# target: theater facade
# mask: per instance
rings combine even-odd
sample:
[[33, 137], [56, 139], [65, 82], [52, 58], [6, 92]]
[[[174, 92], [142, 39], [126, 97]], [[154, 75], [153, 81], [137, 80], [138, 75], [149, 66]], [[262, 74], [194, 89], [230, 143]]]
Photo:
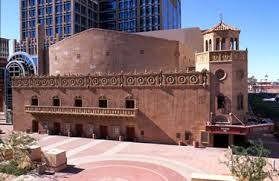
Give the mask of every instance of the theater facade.
[[199, 143], [205, 146], [227, 147], [229, 145], [244, 142], [249, 137], [272, 129], [273, 124], [249, 124], [248, 98], [247, 87], [247, 72], [248, 50], [239, 50], [239, 38], [240, 30], [221, 22], [214, 27], [205, 31], [201, 31], [203, 51], [195, 52], [190, 45], [174, 40], [113, 31], [96, 29], [90, 29], [67, 38], [55, 44], [50, 47], [49, 75], [19, 77], [13, 79], [13, 114], [15, 130], [81, 137], [90, 137], [106, 139], [173, 144], [181, 143], [186, 144]]

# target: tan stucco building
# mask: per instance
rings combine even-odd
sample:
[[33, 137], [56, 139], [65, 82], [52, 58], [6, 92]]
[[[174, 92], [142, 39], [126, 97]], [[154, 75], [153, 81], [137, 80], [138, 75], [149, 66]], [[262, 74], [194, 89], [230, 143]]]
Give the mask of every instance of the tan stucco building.
[[[239, 30], [221, 22], [216, 26], [206, 31], [194, 30], [196, 37], [195, 43], [188, 45], [186, 40], [180, 40], [174, 34], [180, 31], [179, 37], [188, 37], [186, 30], [177, 30], [165, 32], [151, 33], [149, 35], [124, 33], [106, 30], [90, 29], [65, 39], [55, 44], [50, 47], [49, 76], [14, 78], [13, 83], [13, 103], [14, 129], [17, 130], [74, 136], [116, 139], [122, 138], [130, 141], [151, 142], [173, 144], [180, 142], [191, 145], [194, 140], [206, 146], [226, 147], [230, 144], [235, 144], [245, 141], [247, 137], [257, 133], [270, 130], [272, 125], [248, 125], [247, 66], [247, 50], [239, 50]], [[196, 53], [201, 48], [200, 52]]]

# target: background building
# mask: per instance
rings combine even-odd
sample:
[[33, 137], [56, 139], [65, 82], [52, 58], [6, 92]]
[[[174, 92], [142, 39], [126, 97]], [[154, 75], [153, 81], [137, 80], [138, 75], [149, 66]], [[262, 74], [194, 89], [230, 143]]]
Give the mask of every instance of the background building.
[[104, 29], [108, 29], [121, 31], [136, 32], [141, 32], [158, 30], [169, 29], [176, 29], [181, 28], [181, 4], [180, 0], [99, 0], [99, 16], [100, 20], [99, 27]]
[[36, 28], [38, 24], [44, 27], [44, 33], [46, 38], [51, 40], [58, 37], [63, 38], [90, 28], [100, 28], [114, 30], [133, 32], [137, 32], [167, 29], [176, 29], [181, 27], [181, 4], [180, 0], [81, 0], [21, 0], [20, 7], [20, 16], [21, 40], [25, 40], [27, 38], [36, 38], [38, 32], [37, 32]]
[[4, 98], [5, 92], [4, 87], [4, 83], [5, 67], [7, 63], [7, 59], [9, 55], [9, 41], [8, 39], [0, 38], [0, 112], [3, 112], [4, 110], [4, 104], [5, 96]]
[[14, 42], [14, 48], [15, 52], [25, 52], [37, 59], [37, 74], [48, 74], [48, 69], [49, 54], [48, 47], [53, 44], [67, 37], [90, 28], [98, 28], [121, 31], [132, 32], [138, 32], [158, 30], [181, 28], [181, 4], [180, 0], [62, 0], [20, 0], [20, 42]]

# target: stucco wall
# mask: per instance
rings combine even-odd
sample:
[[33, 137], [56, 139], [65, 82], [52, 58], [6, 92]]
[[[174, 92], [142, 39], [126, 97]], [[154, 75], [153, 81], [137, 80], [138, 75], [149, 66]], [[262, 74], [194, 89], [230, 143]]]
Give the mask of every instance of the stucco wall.
[[79, 74], [91, 74], [101, 72], [119, 72], [123, 71], [126, 72], [135, 71], [135, 69], [140, 72], [146, 71], [145, 69], [154, 71], [165, 70], [172, 70], [182, 68], [188, 66], [194, 66], [194, 54], [191, 49], [188, 48], [177, 41], [171, 41], [157, 38], [147, 37], [140, 35], [106, 30], [96, 29], [90, 29], [67, 38], [55, 44], [50, 47], [49, 57], [50, 75]]
[[[92, 90], [88, 89], [36, 89], [36, 91], [23, 89], [13, 91], [14, 100], [14, 129], [23, 131], [32, 127], [32, 120], [37, 120], [41, 123], [48, 120], [50, 128], [54, 121], [62, 123], [62, 130], [66, 123], [80, 123], [84, 124], [84, 129], [86, 129], [88, 124], [93, 124], [95, 128], [98, 137], [99, 131], [99, 125], [108, 125], [110, 133], [113, 126], [120, 126], [122, 135], [125, 135], [126, 126], [134, 126], [136, 131], [136, 137], [138, 141], [164, 143], [175, 144], [179, 140], [185, 140], [185, 131], [191, 131], [195, 140], [200, 140], [200, 131], [205, 129], [206, 122], [209, 118], [209, 106], [210, 98], [208, 88], [197, 87], [193, 86], [188, 88], [150, 88], [104, 89], [96, 89]], [[134, 118], [97, 117], [91, 116], [84, 116], [58, 115], [48, 116], [48, 114], [43, 114], [34, 117], [24, 111], [24, 105], [31, 105], [31, 96], [36, 95], [39, 99], [39, 106], [52, 106], [52, 100], [53, 96], [59, 96], [61, 101], [61, 106], [73, 106], [75, 96], [81, 96], [83, 100], [83, 107], [98, 107], [98, 100], [101, 95], [108, 98], [108, 108], [124, 108], [124, 102], [127, 95], [131, 95], [136, 102], [136, 106], [139, 110], [138, 115]], [[180, 133], [180, 138], [177, 138], [177, 133]], [[141, 135], [141, 131], [144, 131], [144, 135]]]

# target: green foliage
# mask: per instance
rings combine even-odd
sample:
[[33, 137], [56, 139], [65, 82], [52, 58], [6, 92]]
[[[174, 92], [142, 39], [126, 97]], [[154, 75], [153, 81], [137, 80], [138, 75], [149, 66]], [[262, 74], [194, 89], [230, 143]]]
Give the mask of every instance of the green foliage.
[[268, 117], [274, 120], [275, 120], [279, 121], [279, 107], [277, 103], [273, 102], [263, 102], [262, 100], [264, 97], [259, 94], [249, 94], [249, 104], [252, 106], [254, 114], [260, 117]]
[[271, 177], [271, 168], [266, 168], [271, 165], [269, 165], [266, 158], [269, 154], [269, 151], [263, 147], [262, 143], [260, 143], [250, 142], [250, 146], [246, 148], [243, 147], [233, 146], [231, 152], [226, 155], [227, 161], [223, 162], [230, 170], [230, 171], [234, 177], [235, 176], [240, 181], [262, 181], [266, 178]]
[[24, 174], [27, 173], [28, 170], [18, 168], [17, 162], [13, 160], [11, 161], [8, 162], [8, 163], [0, 165], [0, 171], [1, 173], [5, 173], [11, 175], [19, 176]]

